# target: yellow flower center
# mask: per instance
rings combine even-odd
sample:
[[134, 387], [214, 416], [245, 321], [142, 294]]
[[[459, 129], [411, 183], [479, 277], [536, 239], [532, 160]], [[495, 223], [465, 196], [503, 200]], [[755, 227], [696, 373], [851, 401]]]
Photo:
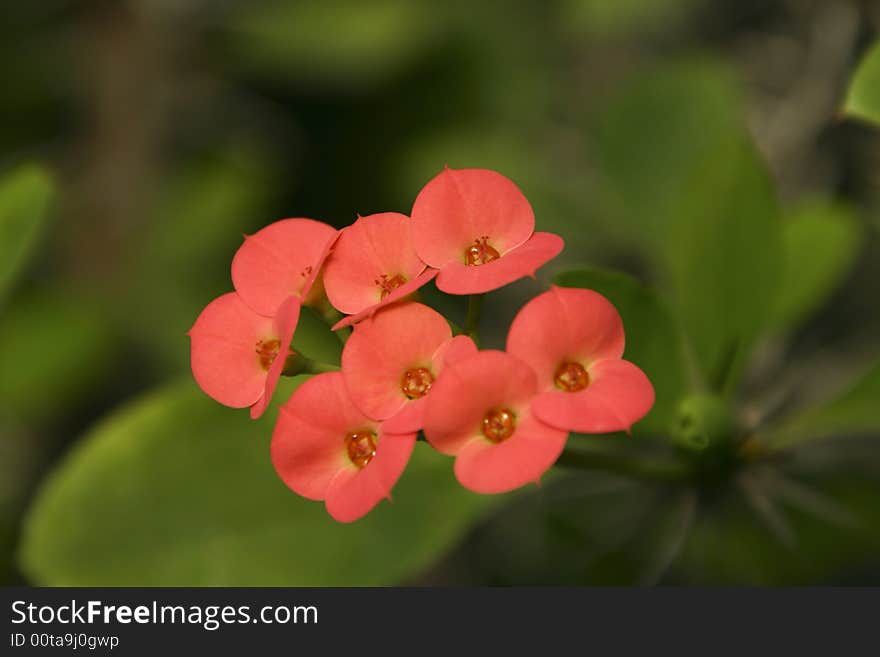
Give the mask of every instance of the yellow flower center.
[[500, 253], [488, 243], [488, 236], [484, 236], [476, 240], [465, 251], [465, 264], [469, 266], [477, 266], [489, 263], [500, 258]]
[[370, 431], [357, 431], [346, 436], [345, 441], [348, 456], [352, 463], [359, 468], [365, 467], [372, 459], [376, 453], [376, 434]]
[[558, 367], [554, 376], [554, 383], [558, 389], [568, 392], [576, 392], [585, 389], [590, 383], [590, 377], [588, 372], [580, 363], [569, 361], [564, 361]]
[[512, 410], [505, 408], [493, 408], [487, 412], [482, 421], [482, 433], [490, 442], [499, 443], [511, 437], [515, 431], [516, 425], [516, 417]]
[[433, 374], [427, 368], [417, 367], [406, 371], [402, 377], [401, 382], [401, 388], [404, 393], [410, 399], [417, 399], [422, 397], [429, 392], [434, 381]]
[[275, 338], [270, 340], [258, 340], [255, 346], [255, 350], [260, 364], [263, 369], [268, 371], [270, 367], [278, 355], [280, 350], [280, 341]]

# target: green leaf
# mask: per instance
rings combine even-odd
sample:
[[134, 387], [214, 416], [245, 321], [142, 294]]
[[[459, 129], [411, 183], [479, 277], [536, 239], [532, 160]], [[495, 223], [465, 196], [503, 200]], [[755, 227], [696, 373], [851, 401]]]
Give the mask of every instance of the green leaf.
[[666, 432], [672, 423], [677, 401], [686, 389], [686, 372], [681, 336], [667, 307], [658, 297], [655, 291], [625, 274], [590, 268], [582, 268], [558, 274], [554, 280], [560, 286], [592, 289], [607, 297], [615, 306], [623, 319], [626, 337], [626, 347], [625, 358], [643, 369], [654, 386], [656, 395], [655, 405], [646, 417], [634, 426], [634, 432]]
[[773, 325], [781, 330], [791, 329], [821, 307], [851, 268], [856, 257], [860, 243], [861, 231], [853, 212], [847, 207], [819, 201], [814, 201], [803, 205], [793, 211], [782, 225], [783, 262], [779, 295], [773, 313]]
[[768, 430], [763, 438], [771, 447], [780, 448], [787, 447], [818, 439], [842, 435], [880, 432], [880, 364], [875, 364], [866, 374], [847, 391], [831, 402], [813, 408], [795, 416]]
[[35, 583], [54, 585], [271, 585], [382, 585], [398, 583], [416, 574], [452, 546], [492, 500], [463, 490], [454, 480], [450, 460], [421, 442], [394, 493], [394, 502], [384, 502], [365, 518], [347, 526], [331, 520], [321, 503], [305, 500], [287, 489], [274, 472], [268, 455], [272, 419], [251, 422], [245, 412], [225, 409], [203, 395], [191, 382], [173, 384], [122, 409], [87, 435], [48, 478], [27, 517], [19, 556], [23, 571]]
[[25, 165], [5, 175], [0, 182], [0, 302], [2, 300], [35, 248], [43, 229], [53, 192], [53, 185], [49, 175], [44, 169], [34, 165]]
[[668, 269], [679, 319], [684, 327], [708, 382], [714, 390], [729, 392], [733, 389], [740, 368], [754, 340], [767, 324], [773, 310], [781, 265], [781, 230], [774, 192], [769, 176], [753, 147], [746, 142], [734, 141], [716, 153], [716, 158], [708, 167], [694, 175], [681, 201], [678, 217], [666, 243]]
[[662, 254], [670, 226], [675, 222], [683, 199], [699, 190], [692, 187], [693, 176], [717, 159], [717, 153], [729, 143], [731, 135], [743, 133], [740, 117], [741, 91], [731, 70], [715, 62], [702, 60], [684, 60], [660, 66], [630, 78], [595, 118], [590, 134], [601, 184], [596, 187], [617, 230], [644, 247], [652, 254]]
[[684, 61], [637, 76], [614, 98], [595, 128], [595, 154], [604, 190], [604, 205], [619, 233], [636, 245], [655, 268], [706, 380], [716, 389], [731, 389], [751, 342], [768, 321], [775, 297], [781, 242], [778, 212], [769, 173], [751, 143], [745, 124], [741, 88], [729, 68], [706, 61]]
[[880, 125], [880, 42], [876, 42], [863, 58], [858, 66], [850, 83], [844, 104], [843, 111], [845, 115], [866, 120]]

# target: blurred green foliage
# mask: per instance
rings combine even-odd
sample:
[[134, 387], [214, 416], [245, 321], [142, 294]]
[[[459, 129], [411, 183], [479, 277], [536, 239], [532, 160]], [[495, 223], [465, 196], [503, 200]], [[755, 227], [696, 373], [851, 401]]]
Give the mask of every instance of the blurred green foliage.
[[607, 38], [639, 32], [666, 29], [690, 15], [702, 0], [618, 0], [611, 2], [604, 0], [564, 0], [561, 4], [565, 19], [572, 29], [585, 33], [596, 38]]
[[628, 231], [652, 261], [669, 288], [671, 302], [690, 341], [702, 374], [711, 385], [716, 382], [733, 355], [748, 348], [767, 320], [776, 294], [781, 245], [778, 210], [770, 179], [746, 133], [738, 86], [728, 70], [703, 61], [687, 61], [638, 76], [611, 102], [597, 125], [596, 144], [608, 206], [619, 218], [618, 226]]
[[269, 76], [300, 80], [318, 86], [341, 86], [347, 89], [379, 83], [398, 73], [432, 45], [443, 26], [426, 8], [408, 0], [377, 0], [366, 2], [355, 0], [305, 0], [296, 2], [274, 1], [263, 3], [247, 3], [234, 12], [227, 24], [238, 65], [260, 77]]
[[819, 201], [806, 201], [788, 213], [782, 227], [782, 243], [783, 247], [781, 283], [779, 287], [780, 296], [773, 313], [772, 325], [780, 330], [791, 330], [821, 307], [850, 271], [856, 258], [861, 236], [861, 227], [851, 207]]
[[[799, 6], [779, 0], [577, 0], [425, 3], [405, 0], [188, 3], [58, 1], [11, 6], [0, 32], [0, 49], [12, 65], [2, 97], [4, 159], [0, 181], [0, 579], [45, 584], [391, 584], [403, 582], [502, 584], [803, 584], [876, 582], [880, 574], [878, 479], [880, 313], [877, 304], [880, 134], [857, 122], [833, 122], [834, 113], [880, 122], [878, 46], [863, 48], [871, 17], [843, 0]], [[208, 300], [230, 289], [229, 263], [243, 236], [282, 216], [310, 216], [344, 226], [360, 211], [408, 210], [419, 187], [444, 166], [493, 168], [512, 178], [532, 201], [539, 229], [562, 233], [567, 249], [537, 280], [520, 282], [486, 299], [483, 344], [501, 345], [513, 312], [549, 281], [599, 290], [616, 304], [626, 324], [626, 357], [647, 371], [656, 388], [657, 405], [630, 435], [571, 436], [581, 471], [549, 476], [543, 485], [498, 499], [475, 496], [455, 485], [449, 460], [420, 445], [391, 502], [351, 526], [335, 525], [319, 504], [299, 499], [279, 482], [267, 457], [272, 415], [256, 423], [205, 398], [189, 380], [187, 330]], [[293, 346], [324, 362], [337, 362], [342, 343], [311, 310], [303, 315]], [[826, 11], [857, 18], [858, 31], [829, 30]], [[464, 306], [429, 290], [424, 297], [455, 316]], [[299, 379], [284, 381], [275, 402], [284, 402]], [[836, 71], [823, 43], [845, 64]]]
[[731, 492], [717, 497], [701, 512], [694, 492], [674, 487], [659, 488], [601, 474], [563, 478], [537, 493], [519, 498], [499, 511], [475, 535], [473, 553], [458, 559], [464, 564], [459, 576], [466, 582], [471, 568], [496, 585], [650, 585], [660, 580], [673, 585], [794, 585], [812, 582], [857, 583], [864, 564], [874, 563], [880, 542], [877, 484], [872, 478], [862, 475], [821, 478], [808, 488], [791, 478], [777, 476], [762, 483], [771, 489], [784, 515], [785, 540], [759, 519], [745, 496]]
[[495, 500], [465, 491], [455, 481], [446, 458], [420, 443], [392, 499], [356, 524], [346, 525], [333, 521], [321, 505], [293, 495], [276, 476], [268, 457], [274, 411], [258, 422], [251, 422], [244, 414], [220, 407], [187, 382], [172, 384], [127, 407], [101, 424], [50, 478], [27, 522], [21, 553], [23, 567], [33, 582], [70, 585], [235, 585], [280, 586], [313, 585], [376, 585], [403, 580], [429, 565]]
[[45, 426], [60, 415], [70, 412], [86, 401], [107, 374], [113, 371], [117, 338], [92, 301], [52, 292], [33, 291], [16, 304], [11, 312], [0, 318], [0, 404], [11, 410], [18, 419], [32, 426]]
[[872, 367], [867, 373], [839, 397], [825, 404], [817, 405], [801, 415], [784, 422], [779, 426], [768, 429], [767, 440], [776, 447], [781, 447], [804, 441], [835, 436], [880, 432], [880, 412], [878, 412], [878, 400], [880, 400], [880, 363]]
[[53, 195], [53, 185], [47, 172], [35, 165], [25, 165], [5, 175], [0, 182], [0, 303], [17, 275], [35, 248], [44, 229], [48, 207]]

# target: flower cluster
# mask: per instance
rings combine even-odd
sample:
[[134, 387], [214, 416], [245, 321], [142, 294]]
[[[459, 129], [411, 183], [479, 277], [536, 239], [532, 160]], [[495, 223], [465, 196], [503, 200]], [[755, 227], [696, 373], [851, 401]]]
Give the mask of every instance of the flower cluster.
[[303, 383], [281, 407], [272, 438], [271, 457], [277, 473], [292, 490], [309, 499], [323, 500], [330, 515], [343, 523], [357, 520], [388, 496], [406, 466], [420, 431], [436, 450], [455, 457], [454, 472], [460, 484], [479, 493], [502, 493], [538, 480], [559, 457], [571, 432], [601, 433], [625, 430], [647, 413], [654, 401], [653, 387], [641, 369], [623, 359], [624, 331], [620, 316], [608, 300], [591, 290], [552, 287], [523, 306], [510, 327], [505, 351], [481, 350], [468, 334], [454, 335], [450, 323], [437, 311], [413, 299], [417, 290], [433, 279], [438, 289], [452, 295], [480, 295], [530, 275], [562, 251], [563, 241], [557, 234], [534, 232], [535, 218], [528, 200], [508, 178], [487, 169], [445, 169], [420, 191], [409, 216], [391, 212], [365, 216], [340, 231], [311, 219], [285, 219], [248, 236], [232, 261], [233, 291], [209, 303], [190, 330], [192, 370], [205, 393], [226, 406], [248, 408], [255, 419], [264, 412], [282, 373], [296, 371], [296, 329], [302, 306], [328, 304], [346, 316], [331, 328], [354, 327], [343, 348], [340, 370], [318, 374]]

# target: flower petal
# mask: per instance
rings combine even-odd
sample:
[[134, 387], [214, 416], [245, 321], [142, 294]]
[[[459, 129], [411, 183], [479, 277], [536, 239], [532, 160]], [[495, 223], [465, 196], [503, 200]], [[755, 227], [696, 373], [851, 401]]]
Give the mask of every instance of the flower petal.
[[572, 393], [559, 390], [552, 390], [539, 394], [532, 404], [533, 413], [544, 422], [558, 428], [583, 433], [605, 433], [630, 429], [631, 425], [645, 416], [654, 403], [654, 389], [647, 377], [637, 366], [627, 361], [610, 359], [596, 362], [588, 371], [591, 379], [590, 385], [582, 391]]
[[[393, 416], [383, 422], [383, 430], [390, 434], [399, 434], [420, 431], [424, 425], [424, 417], [430, 393], [424, 397], [409, 401]], [[432, 369], [436, 377], [440, 376], [444, 368], [449, 364], [477, 353], [478, 349], [470, 337], [463, 335], [458, 335], [448, 340], [441, 345], [434, 354], [432, 360], [433, 364]]]
[[534, 276], [536, 270], [560, 253], [565, 245], [562, 238], [552, 233], [536, 232], [524, 243], [502, 254], [500, 258], [482, 265], [474, 266], [465, 265], [461, 260], [451, 262], [442, 268], [437, 279], [437, 288], [450, 294], [475, 294], [484, 293], [504, 286], [526, 276]]
[[429, 395], [424, 420], [424, 430], [426, 438], [438, 451], [454, 455], [476, 436], [481, 436], [481, 423], [487, 412], [496, 407], [508, 408], [518, 415], [527, 413], [529, 403], [537, 390], [537, 381], [534, 373], [526, 363], [504, 352], [487, 350], [448, 364], [435, 382]]
[[267, 373], [263, 395], [251, 408], [250, 413], [252, 419], [257, 419], [264, 413], [272, 397], [285, 365], [286, 359], [290, 352], [290, 345], [298, 324], [301, 307], [301, 300], [295, 296], [291, 296], [281, 304], [274, 319], [276, 332], [279, 337], [280, 347], [279, 354], [272, 363]]
[[418, 432], [422, 427], [424, 423], [424, 414], [427, 407], [428, 400], [428, 396], [419, 399], [411, 400], [404, 404], [397, 413], [383, 422], [383, 430], [388, 434], [405, 434], [413, 432]]
[[407, 465], [416, 441], [416, 434], [398, 435], [386, 435], [380, 430], [375, 457], [364, 467], [359, 469], [353, 466], [341, 471], [332, 481], [326, 495], [326, 507], [329, 514], [338, 522], [351, 522], [360, 518], [373, 509], [382, 499], [390, 498], [390, 493]]
[[477, 353], [478, 349], [472, 338], [466, 335], [458, 335], [443, 343], [438, 349], [433, 356], [434, 370], [438, 376], [445, 366], [467, 357], [471, 356]]
[[332, 328], [334, 331], [357, 323], [364, 319], [372, 316], [379, 310], [404, 299], [413, 294], [420, 288], [436, 277], [439, 272], [435, 269], [428, 269], [421, 274], [400, 287], [396, 288], [389, 294], [377, 303], [343, 319], [336, 323]]
[[409, 283], [425, 270], [425, 263], [419, 258], [414, 249], [411, 236], [411, 220], [406, 215], [389, 212], [360, 217], [356, 222], [342, 231], [332, 254], [327, 261], [324, 273], [325, 290], [332, 305], [341, 312], [348, 314], [358, 313], [382, 301], [383, 288], [377, 283], [383, 276], [390, 280], [399, 275]]
[[567, 432], [549, 426], [530, 415], [520, 418], [514, 435], [508, 439], [496, 444], [482, 438], [476, 438], [464, 445], [457, 455], [454, 467], [456, 477], [464, 487], [479, 493], [490, 494], [507, 492], [529, 483], [535, 483], [555, 462], [563, 450], [568, 436]]
[[416, 250], [422, 259], [432, 267], [441, 268], [452, 262], [462, 263], [465, 250], [477, 240], [486, 237], [489, 244], [502, 253], [524, 243], [533, 233], [535, 220], [533, 211], [527, 199], [512, 181], [496, 172], [484, 169], [446, 169], [425, 185], [416, 198], [412, 211], [413, 237]]
[[346, 343], [342, 356], [342, 371], [352, 400], [368, 416], [378, 420], [384, 420], [398, 413], [409, 400], [401, 388], [402, 377], [409, 369], [420, 368], [433, 369], [433, 357], [438, 348], [452, 337], [451, 329], [442, 315], [425, 305], [413, 302], [406, 302], [389, 307], [357, 325]]
[[341, 470], [354, 467], [347, 455], [345, 439], [351, 432], [363, 430], [378, 430], [378, 424], [367, 419], [354, 405], [347, 394], [341, 372], [318, 374], [303, 383], [281, 407], [271, 441], [271, 458], [276, 471], [287, 486], [300, 495], [315, 500], [324, 500], [333, 479]]
[[235, 254], [232, 264], [232, 278], [234, 286], [244, 302], [257, 313], [268, 316], [274, 316], [279, 305], [291, 294], [305, 296], [316, 276], [329, 246], [337, 235], [337, 230], [327, 224], [307, 218], [292, 218], [278, 221], [268, 225], [253, 235], [245, 237], [245, 241]]
[[555, 287], [533, 298], [518, 312], [510, 327], [507, 340], [507, 350], [527, 362], [537, 372], [540, 389], [554, 388], [554, 374], [563, 361], [579, 362], [587, 366], [594, 361], [620, 358], [624, 350], [624, 331], [622, 321], [616, 309], [605, 297], [591, 290], [572, 288]]
[[203, 391], [221, 404], [235, 408], [251, 406], [260, 398], [264, 391], [267, 373], [260, 363], [256, 350], [257, 341], [278, 339], [271, 317], [260, 316], [243, 303], [238, 294], [231, 292], [223, 295], [212, 301], [201, 313], [188, 333], [191, 339], [191, 364], [194, 378]]

